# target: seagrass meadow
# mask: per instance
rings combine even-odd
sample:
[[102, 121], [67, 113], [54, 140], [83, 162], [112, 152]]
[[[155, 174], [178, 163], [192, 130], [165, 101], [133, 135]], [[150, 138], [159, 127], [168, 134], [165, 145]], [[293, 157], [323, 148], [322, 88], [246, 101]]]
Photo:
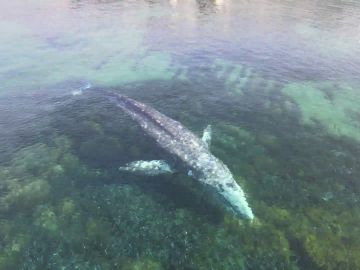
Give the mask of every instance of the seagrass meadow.
[[[86, 269], [101, 270], [120, 269], [129, 270], [216, 269], [233, 270], [301, 270], [351, 270], [360, 269], [360, 32], [360, 4], [355, 1], [292, 1], [178, 0], [130, 1], [13, 0], [0, 5], [0, 270]], [[252, 221], [242, 219], [226, 209], [207, 188], [183, 171], [172, 174], [148, 176], [118, 171], [118, 167], [137, 160], [172, 159], [130, 117], [102, 96], [104, 90], [123, 94], [148, 105], [181, 123], [200, 137], [207, 124], [212, 124], [211, 152], [228, 166], [236, 181], [244, 190], [256, 218]]]

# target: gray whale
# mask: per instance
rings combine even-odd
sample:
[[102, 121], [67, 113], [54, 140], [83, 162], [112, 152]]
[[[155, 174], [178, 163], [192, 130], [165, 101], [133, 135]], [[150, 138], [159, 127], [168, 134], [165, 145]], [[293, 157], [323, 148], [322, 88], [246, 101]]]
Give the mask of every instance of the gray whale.
[[[110, 91], [104, 93], [108, 99], [125, 112], [140, 125], [143, 130], [156, 141], [158, 145], [172, 155], [178, 158], [189, 170], [188, 174], [198, 181], [214, 190], [223, 198], [227, 205], [231, 209], [240, 216], [251, 220], [255, 217], [249, 206], [242, 188], [238, 185], [228, 167], [220, 160], [210, 153], [209, 147], [211, 136], [211, 130], [210, 125], [206, 128], [202, 139], [199, 138], [179, 122], [168, 117], [153, 108], [126, 96]], [[125, 171], [138, 172], [150, 175], [154, 175], [162, 173], [170, 173], [174, 171], [164, 160], [156, 160], [152, 161], [134, 161], [118, 169]]]

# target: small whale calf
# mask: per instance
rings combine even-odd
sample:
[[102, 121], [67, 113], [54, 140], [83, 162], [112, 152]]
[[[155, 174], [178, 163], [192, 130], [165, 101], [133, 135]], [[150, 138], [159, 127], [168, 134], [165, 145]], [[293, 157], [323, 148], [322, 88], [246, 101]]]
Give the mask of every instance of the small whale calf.
[[[128, 97], [117, 93], [108, 91], [104, 92], [106, 97], [113, 102], [125, 112], [140, 125], [143, 130], [156, 141], [158, 145], [170, 154], [180, 160], [183, 166], [188, 169], [188, 175], [199, 181], [216, 192], [225, 202], [227, 207], [240, 216], [251, 220], [254, 219], [254, 215], [246, 199], [244, 192], [234, 179], [232, 174], [226, 165], [212, 154], [209, 149], [211, 138], [211, 125], [206, 128], [201, 139], [196, 136], [179, 122], [168, 117], [153, 108]], [[156, 175], [164, 173], [172, 173], [176, 170], [169, 165], [165, 160], [159, 160], [147, 161], [142, 160], [129, 163], [119, 168], [120, 170], [151, 175]]]
[[119, 170], [126, 171], [148, 175], [154, 176], [157, 175], [165, 173], [173, 173], [174, 171], [171, 167], [166, 161], [162, 160], [154, 160], [148, 161], [141, 160], [137, 161], [134, 161], [129, 163], [122, 167], [119, 167]]

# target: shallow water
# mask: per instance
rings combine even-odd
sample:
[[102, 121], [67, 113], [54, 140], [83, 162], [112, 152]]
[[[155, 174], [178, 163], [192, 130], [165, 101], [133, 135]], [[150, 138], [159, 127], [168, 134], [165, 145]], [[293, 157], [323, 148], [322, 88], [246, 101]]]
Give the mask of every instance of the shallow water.
[[[276, 1], [196, 0], [132, 1], [13, 0], [0, 3], [0, 269], [360, 269], [360, 183], [360, 4], [356, 1]], [[117, 91], [147, 104], [180, 122], [199, 136], [209, 123], [213, 126], [212, 153], [227, 165], [245, 191], [257, 219], [252, 223], [239, 219], [214, 200], [210, 193], [185, 173], [153, 177], [125, 174], [116, 169], [129, 161], [163, 158], [164, 154], [129, 117], [101, 96], [101, 89]], [[91, 84], [91, 88], [83, 91], [83, 95], [71, 95]]]

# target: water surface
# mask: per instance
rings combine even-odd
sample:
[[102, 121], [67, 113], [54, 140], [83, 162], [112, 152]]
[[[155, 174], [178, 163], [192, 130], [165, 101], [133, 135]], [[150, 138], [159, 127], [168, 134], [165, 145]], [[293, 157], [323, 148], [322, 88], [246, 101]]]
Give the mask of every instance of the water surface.
[[[0, 269], [360, 269], [360, 201], [360, 27], [360, 4], [356, 1], [266, 1], [207, 0], [131, 1], [12, 0], [0, 3]], [[257, 219], [250, 223], [229, 213], [201, 186], [185, 174], [149, 177], [120, 173], [116, 168], [130, 161], [162, 158], [164, 153], [124, 113], [101, 97], [101, 89], [117, 91], [147, 104], [179, 121], [199, 136], [209, 123], [214, 129], [211, 151], [228, 166], [244, 190]], [[71, 95], [89, 86], [83, 95]]]

